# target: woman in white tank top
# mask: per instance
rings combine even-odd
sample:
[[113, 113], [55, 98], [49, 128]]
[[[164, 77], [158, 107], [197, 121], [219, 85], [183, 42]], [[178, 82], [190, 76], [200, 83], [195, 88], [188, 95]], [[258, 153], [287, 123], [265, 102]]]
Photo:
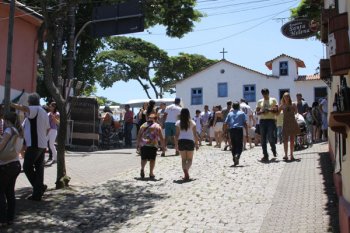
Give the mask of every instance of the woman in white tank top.
[[189, 174], [189, 169], [192, 164], [194, 149], [198, 150], [199, 146], [198, 145], [198, 138], [196, 132], [196, 123], [191, 119], [189, 111], [187, 108], [182, 108], [180, 115], [180, 119], [176, 123], [176, 132], [175, 139], [176, 145], [176, 150], [180, 151], [180, 153], [182, 160], [182, 167], [184, 174], [183, 180], [187, 181], [190, 179]]

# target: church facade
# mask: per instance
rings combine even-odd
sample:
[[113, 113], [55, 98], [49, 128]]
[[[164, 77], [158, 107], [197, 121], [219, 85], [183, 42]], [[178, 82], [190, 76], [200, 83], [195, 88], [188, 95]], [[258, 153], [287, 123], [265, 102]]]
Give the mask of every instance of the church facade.
[[328, 89], [326, 84], [321, 80], [319, 75], [298, 75], [298, 69], [306, 67], [304, 62], [298, 58], [294, 58], [284, 54], [281, 55], [265, 63], [268, 68], [272, 71], [271, 75], [264, 74], [228, 61], [224, 59], [189, 77], [176, 83], [176, 96], [181, 98], [186, 108], [188, 107], [192, 116], [197, 109], [203, 111], [204, 105], [208, 105], [210, 109], [216, 105], [226, 106], [226, 101], [238, 101], [243, 98], [248, 102], [251, 107], [255, 109], [256, 103], [262, 97], [260, 92], [262, 88], [268, 88], [270, 91], [270, 96], [280, 100], [284, 92], [289, 92], [294, 100], [297, 93], [302, 93], [303, 97], [311, 107], [313, 102], [326, 96]]

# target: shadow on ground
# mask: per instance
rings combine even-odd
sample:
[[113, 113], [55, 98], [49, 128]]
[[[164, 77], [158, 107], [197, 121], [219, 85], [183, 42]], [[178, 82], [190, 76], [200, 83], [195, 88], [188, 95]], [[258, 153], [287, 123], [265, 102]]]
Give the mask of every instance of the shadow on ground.
[[328, 231], [329, 232], [337, 233], [340, 232], [339, 225], [338, 204], [338, 198], [333, 181], [333, 172], [334, 172], [331, 159], [329, 153], [319, 153], [320, 159], [319, 157], [319, 162], [321, 169], [322, 175], [323, 177], [324, 191], [328, 198], [327, 205], [325, 209], [330, 217], [330, 225]]
[[168, 197], [167, 195], [151, 193], [148, 189], [148, 185], [139, 185], [133, 181], [122, 182], [113, 180], [98, 186], [90, 187], [72, 187], [62, 190], [50, 190], [44, 195], [44, 199], [41, 202], [29, 201], [25, 197], [30, 194], [31, 189], [26, 188], [17, 190], [16, 194], [19, 199], [17, 199], [17, 215], [15, 223], [12, 227], [0, 232], [91, 232], [98, 231], [116, 232], [123, 223], [137, 216], [145, 215], [151, 211], [155, 202]]

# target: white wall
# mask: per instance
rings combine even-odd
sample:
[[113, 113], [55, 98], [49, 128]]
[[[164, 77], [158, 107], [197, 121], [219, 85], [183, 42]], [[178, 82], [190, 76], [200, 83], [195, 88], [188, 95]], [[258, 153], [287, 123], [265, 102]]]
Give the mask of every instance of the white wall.
[[[294, 81], [296, 74], [295, 62], [291, 58], [281, 59], [276, 59], [273, 64], [273, 69], [279, 66], [279, 61], [284, 61], [288, 59], [291, 70], [289, 74], [293, 76], [283, 76], [279, 78], [275, 78], [252, 71], [226, 61], [222, 61], [191, 77], [176, 84], [176, 96], [181, 97], [186, 107], [190, 109], [191, 116], [194, 115], [195, 109], [204, 110], [204, 105], [208, 105], [210, 109], [215, 105], [220, 105], [225, 108], [227, 100], [238, 101], [243, 97], [243, 85], [255, 84], [256, 88], [256, 101], [262, 98], [261, 91], [262, 88], [268, 88], [270, 91], [270, 96], [279, 100], [279, 89], [289, 89], [294, 101], [296, 93], [301, 93], [310, 106], [314, 100], [314, 87], [324, 87], [326, 86], [324, 82], [320, 80], [312, 81]], [[191, 88], [202, 88], [203, 94], [203, 105], [191, 105]], [[217, 98], [218, 92], [217, 84], [221, 82], [228, 82], [228, 97]], [[249, 104], [254, 110], [256, 106], [256, 102], [250, 102]], [[224, 74], [220, 70], [225, 70]]]

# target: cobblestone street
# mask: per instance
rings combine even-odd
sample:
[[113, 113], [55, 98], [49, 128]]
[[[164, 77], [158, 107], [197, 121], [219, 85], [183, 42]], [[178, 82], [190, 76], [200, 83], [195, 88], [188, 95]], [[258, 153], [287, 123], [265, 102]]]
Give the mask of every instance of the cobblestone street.
[[278, 158], [267, 163], [258, 162], [261, 156], [261, 146], [243, 152], [239, 166], [233, 167], [231, 153], [204, 145], [196, 152], [190, 174], [193, 179], [189, 182], [182, 182], [181, 178], [182, 174], [180, 157], [171, 155], [173, 151], [168, 151], [166, 158], [158, 157], [155, 170], [156, 181], [139, 179], [139, 159], [132, 149], [122, 154], [129, 164], [128, 168], [119, 163], [119, 169], [113, 168], [118, 162], [118, 154], [98, 152], [87, 156], [67, 155], [67, 173], [72, 176], [71, 188], [64, 190], [54, 190], [55, 169], [53, 167], [46, 169], [46, 183], [50, 186], [42, 202], [34, 202], [24, 199], [30, 192], [29, 186], [23, 173], [19, 177], [17, 188], [17, 201], [18, 217], [13, 227], [6, 232], [159, 232], [245, 232], [249, 233], [260, 232], [264, 233], [279, 232], [338, 232], [337, 201], [332, 181], [331, 162], [327, 153], [328, 144], [322, 143], [295, 153], [299, 161], [291, 162], [283, 162], [283, 145], [278, 145]]

